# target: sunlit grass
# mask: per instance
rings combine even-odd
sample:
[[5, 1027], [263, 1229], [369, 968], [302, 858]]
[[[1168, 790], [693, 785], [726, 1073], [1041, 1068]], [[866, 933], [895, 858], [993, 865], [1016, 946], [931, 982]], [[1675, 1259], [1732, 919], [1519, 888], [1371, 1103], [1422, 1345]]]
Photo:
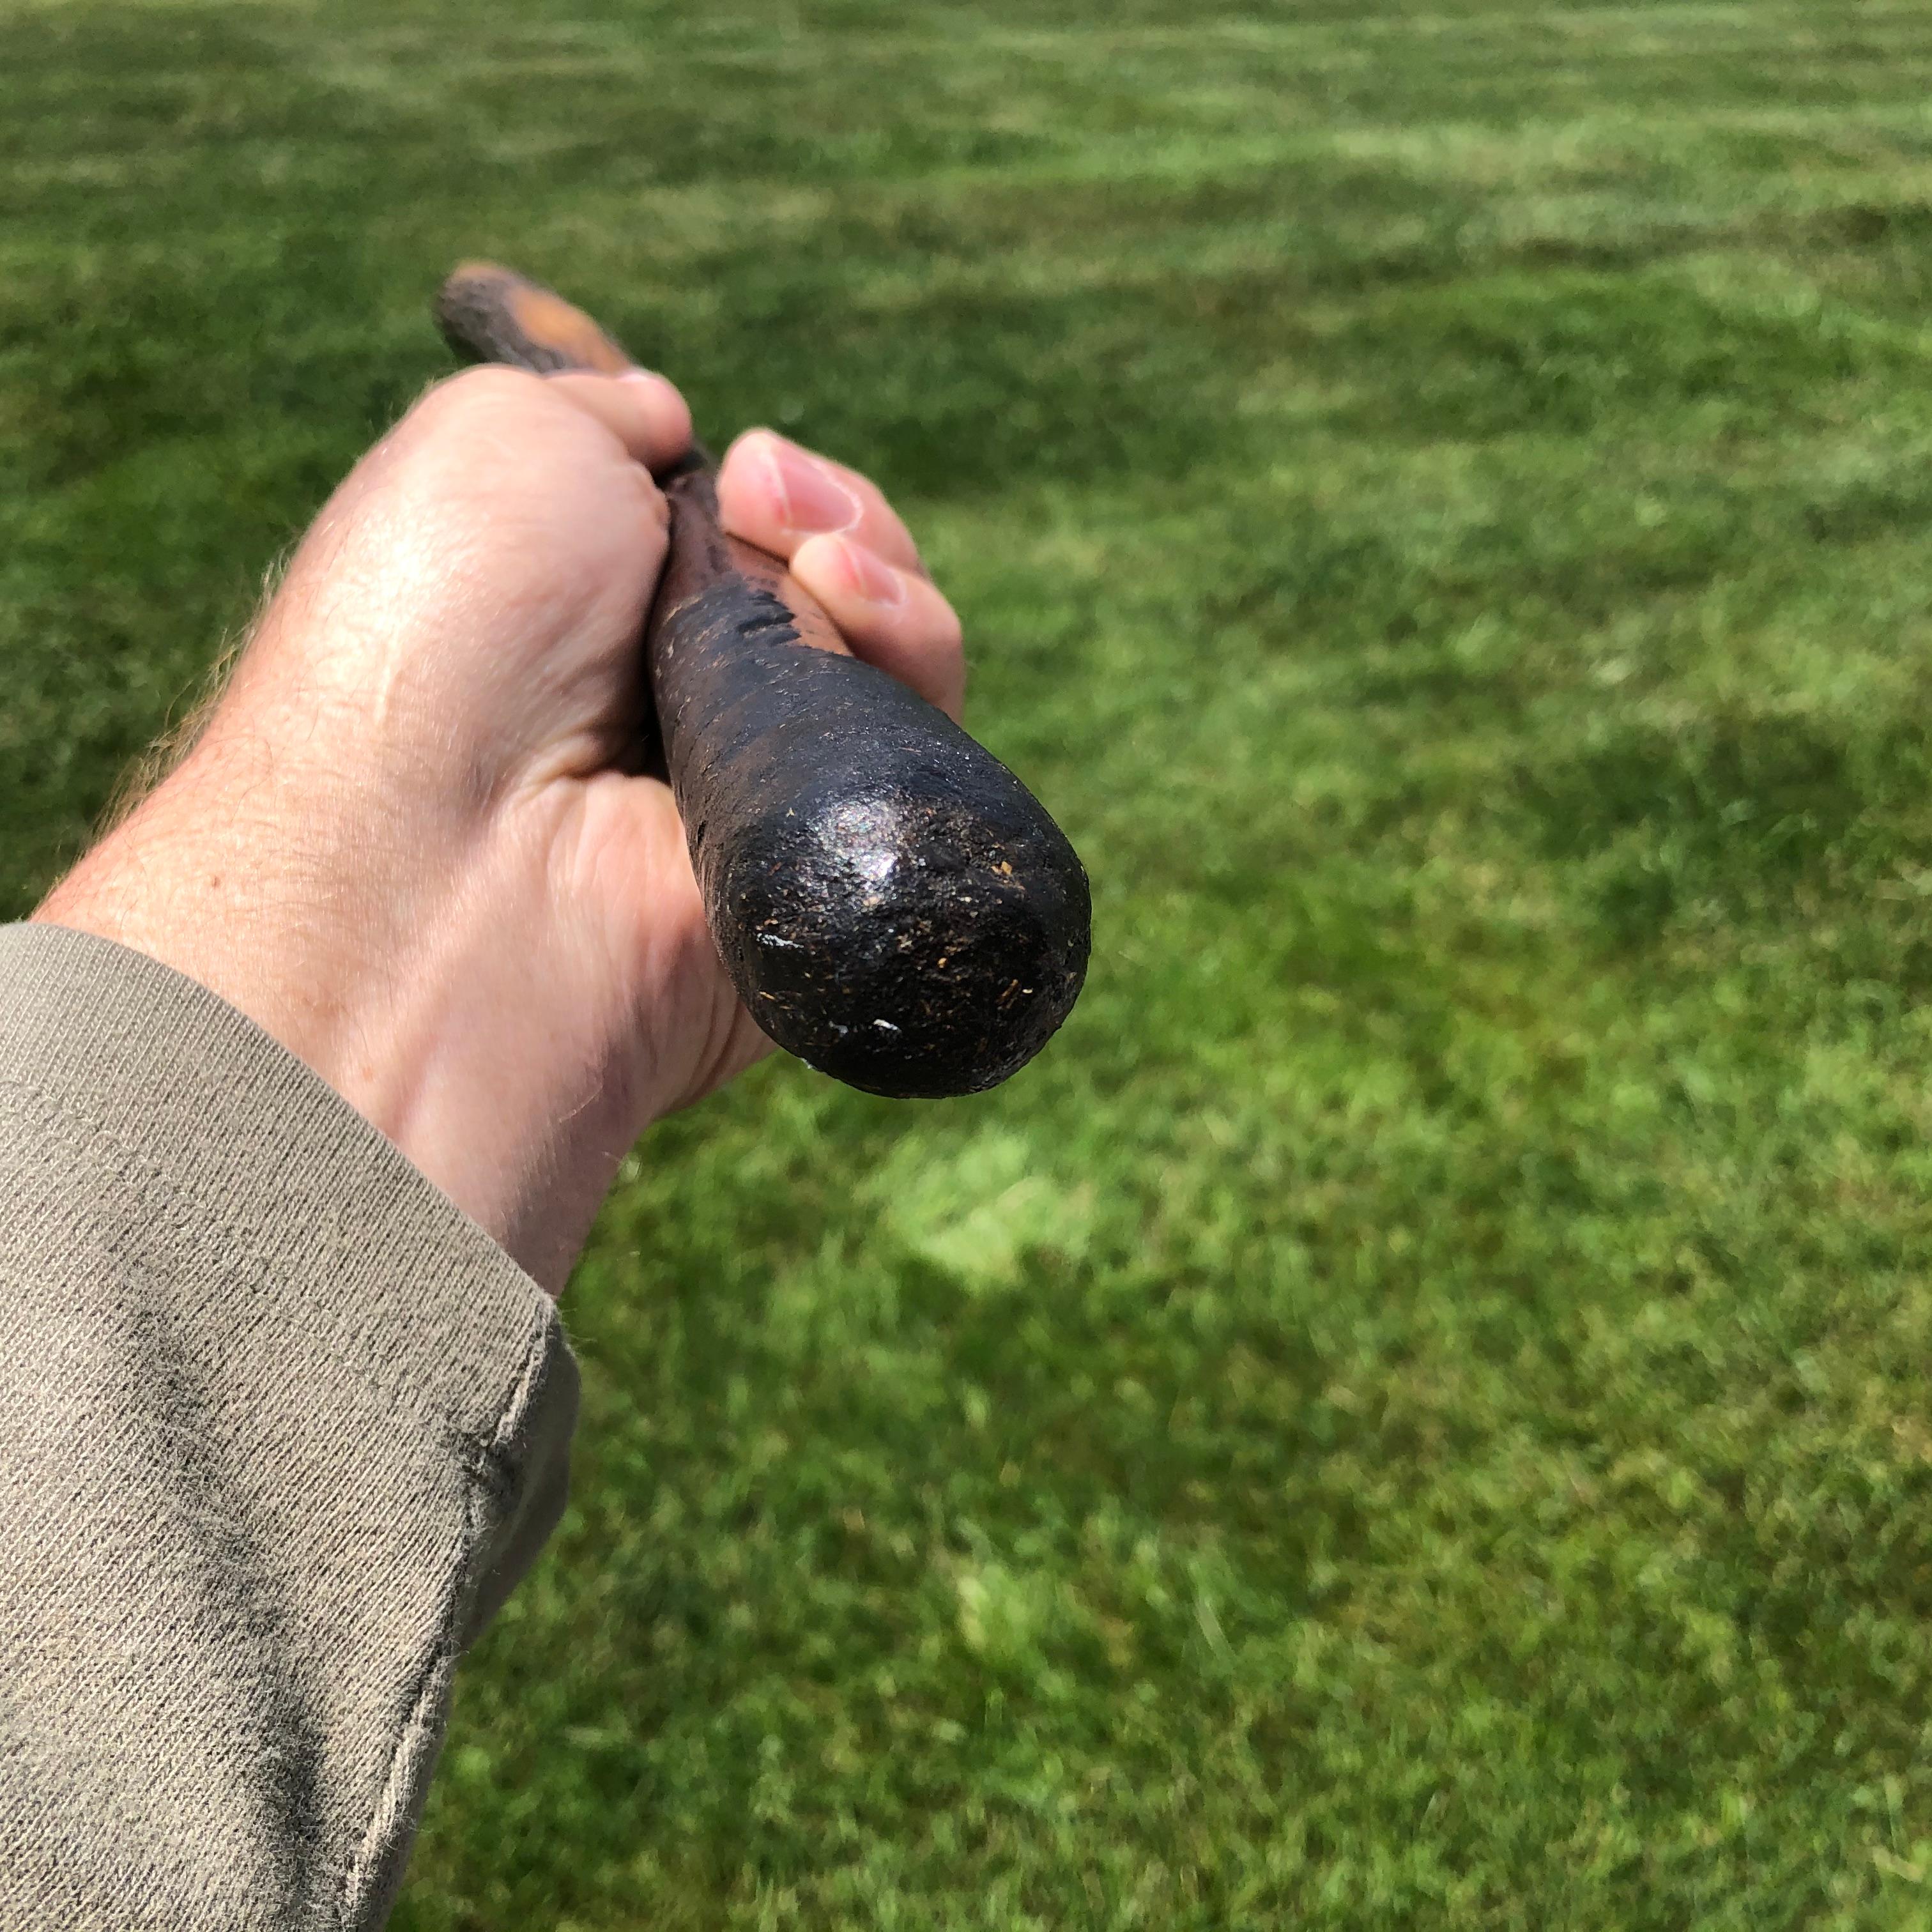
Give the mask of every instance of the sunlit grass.
[[442, 367], [424, 304], [448, 262], [493, 252], [558, 282], [682, 382], [713, 433], [770, 420], [873, 470], [907, 504], [977, 644], [974, 722], [1062, 816], [1090, 865], [1099, 922], [1091, 988], [1060, 1042], [1010, 1088], [968, 1103], [896, 1107], [776, 1065], [646, 1142], [626, 1172], [568, 1304], [587, 1378], [575, 1504], [555, 1549], [472, 1664], [399, 1923], [420, 1931], [715, 1926], [1913, 1926], [1932, 1908], [1932, 16], [1909, 4], [1199, 8], [1163, 4], [430, 6], [171, 2], [0, 10], [0, 800], [15, 910], [74, 852], [121, 770], [250, 610], [262, 577], [362, 443]]

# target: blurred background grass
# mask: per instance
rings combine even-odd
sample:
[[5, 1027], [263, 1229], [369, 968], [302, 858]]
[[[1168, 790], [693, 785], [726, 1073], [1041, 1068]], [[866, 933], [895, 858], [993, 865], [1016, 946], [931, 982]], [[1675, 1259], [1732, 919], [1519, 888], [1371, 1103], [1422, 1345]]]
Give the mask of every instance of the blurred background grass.
[[970, 1102], [892, 1106], [777, 1064], [650, 1137], [630, 1163], [567, 1304], [587, 1381], [576, 1500], [554, 1550], [472, 1663], [398, 1924], [414, 1932], [554, 1927], [1916, 1927], [1932, 1923], [1931, 774], [1922, 720], [1932, 688], [1932, 14], [1918, 4], [1214, 4], [1214, 0], [458, 4], [425, 0], [4, 0], [0, 16], [0, 885], [17, 914], [74, 852], [122, 770], [249, 614], [260, 578], [362, 446], [442, 366], [424, 304], [457, 256], [490, 252], [560, 283], [682, 382], [715, 434], [766, 420], [873, 470], [904, 504], [977, 643], [974, 722], [1059, 812], [1094, 872], [1099, 938], [1090, 991], [1058, 1044], [1010, 1088]]

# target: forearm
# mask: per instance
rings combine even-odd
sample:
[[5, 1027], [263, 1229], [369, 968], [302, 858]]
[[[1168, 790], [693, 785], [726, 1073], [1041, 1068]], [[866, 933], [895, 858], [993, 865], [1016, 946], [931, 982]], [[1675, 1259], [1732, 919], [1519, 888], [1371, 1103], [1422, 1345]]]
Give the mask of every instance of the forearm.
[[506, 1256], [318, 1078], [223, 1001], [154, 962], [88, 936], [43, 927], [0, 928], [0, 1184], [9, 1202], [0, 1271], [0, 1924], [74, 1928], [375, 1926], [386, 1912], [436, 1746], [455, 1657], [526, 1564], [561, 1507], [576, 1376], [551, 1304]]

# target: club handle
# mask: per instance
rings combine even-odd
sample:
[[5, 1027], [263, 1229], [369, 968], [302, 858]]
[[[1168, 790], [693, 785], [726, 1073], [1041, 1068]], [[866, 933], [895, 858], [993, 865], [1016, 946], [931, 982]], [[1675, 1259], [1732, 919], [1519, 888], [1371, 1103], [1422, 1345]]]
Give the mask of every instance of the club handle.
[[[1005, 766], [909, 688], [847, 653], [834, 626], [776, 558], [724, 533], [718, 518], [713, 470], [701, 448], [661, 478], [671, 510], [670, 553], [645, 634], [646, 658], [665, 759], [714, 940], [736, 988], [768, 1036], [819, 1070], [862, 1090], [898, 1097], [956, 1096], [996, 1085], [1032, 1058], [1067, 1016], [1083, 982], [1090, 940], [1090, 888], [1078, 856], [1052, 818]], [[439, 325], [460, 353], [538, 370], [625, 369], [631, 358], [588, 317], [549, 291], [491, 264], [468, 263], [449, 278], [436, 304]]]

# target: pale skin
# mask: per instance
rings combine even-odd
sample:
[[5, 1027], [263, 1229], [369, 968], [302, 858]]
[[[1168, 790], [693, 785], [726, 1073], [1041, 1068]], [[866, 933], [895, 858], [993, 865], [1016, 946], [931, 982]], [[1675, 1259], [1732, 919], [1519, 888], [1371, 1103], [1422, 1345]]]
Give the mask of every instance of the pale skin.
[[[652, 476], [687, 446], [690, 415], [674, 387], [656, 375], [538, 376], [492, 368], [439, 385], [357, 465], [309, 530], [192, 750], [57, 886], [34, 916], [149, 953], [225, 998], [306, 1062], [553, 1293], [560, 1290], [622, 1159], [652, 1120], [700, 1098], [770, 1050], [726, 979], [706, 928], [674, 802], [663, 783], [617, 770], [637, 702], [639, 634], [665, 554], [666, 506]], [[784, 559], [854, 650], [957, 717], [964, 686], [960, 627], [897, 515], [867, 479], [762, 430], [739, 438], [722, 462], [718, 494], [726, 528]]]

